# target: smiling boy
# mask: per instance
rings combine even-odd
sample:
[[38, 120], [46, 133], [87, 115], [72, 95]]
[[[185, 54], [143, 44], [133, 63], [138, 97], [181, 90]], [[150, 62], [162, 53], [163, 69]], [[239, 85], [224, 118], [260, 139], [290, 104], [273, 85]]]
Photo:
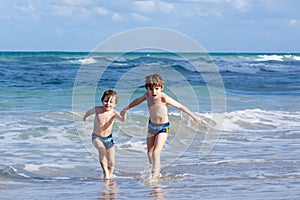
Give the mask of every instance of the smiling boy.
[[115, 151], [112, 133], [112, 129], [115, 118], [119, 120], [124, 122], [126, 119], [126, 113], [119, 115], [121, 114], [114, 109], [118, 102], [118, 96], [116, 92], [112, 90], [106, 90], [103, 94], [101, 99], [103, 106], [96, 106], [85, 113], [83, 119], [86, 123], [88, 117], [95, 114], [94, 122], [94, 126], [92, 134], [92, 142], [95, 147], [98, 151], [99, 155], [99, 161], [103, 171], [105, 180], [110, 179], [112, 175], [114, 170], [115, 156]]
[[190, 110], [173, 99], [163, 92], [164, 86], [164, 81], [162, 77], [158, 74], [151, 74], [146, 77], [145, 84], [146, 92], [141, 96], [135, 99], [126, 107], [121, 111], [121, 115], [125, 115], [126, 111], [133, 107], [137, 106], [144, 101], [147, 100], [148, 109], [150, 114], [149, 119], [147, 138], [147, 152], [150, 165], [152, 165], [152, 178], [159, 178], [160, 174], [160, 155], [167, 138], [169, 131], [169, 127], [170, 125], [168, 115], [168, 106], [170, 105], [184, 112], [193, 118], [197, 123], [201, 123], [201, 119], [193, 114]]

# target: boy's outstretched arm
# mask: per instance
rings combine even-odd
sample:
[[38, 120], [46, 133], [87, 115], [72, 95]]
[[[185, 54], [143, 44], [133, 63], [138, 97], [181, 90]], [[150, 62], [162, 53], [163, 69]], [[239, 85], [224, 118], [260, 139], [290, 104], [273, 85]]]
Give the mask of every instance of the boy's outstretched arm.
[[135, 99], [126, 107], [121, 111], [121, 115], [125, 115], [126, 111], [133, 107], [137, 106], [138, 105], [144, 101], [146, 100], [146, 92], [144, 95]]
[[201, 118], [197, 116], [186, 107], [181, 104], [170, 97], [168, 95], [166, 98], [167, 103], [172, 106], [179, 110], [183, 111], [185, 113], [194, 119], [194, 121], [200, 124], [202, 123], [202, 122]]
[[83, 118], [83, 121], [86, 122], [88, 117], [92, 115], [93, 114], [95, 114], [95, 108], [91, 108], [93, 109], [88, 110], [85, 114]]
[[180, 110], [181, 110], [193, 118], [195, 122], [199, 123], [200, 125], [202, 122], [201, 118], [197, 116], [187, 108], [185, 106], [181, 105]]

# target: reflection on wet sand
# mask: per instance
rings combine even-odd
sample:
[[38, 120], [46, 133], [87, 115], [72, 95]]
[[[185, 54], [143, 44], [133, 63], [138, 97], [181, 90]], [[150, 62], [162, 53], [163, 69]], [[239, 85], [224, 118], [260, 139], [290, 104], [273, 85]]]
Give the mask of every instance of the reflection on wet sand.
[[159, 179], [151, 179], [145, 184], [149, 185], [149, 196], [153, 198], [154, 199], [159, 200], [163, 200], [164, 198], [164, 192], [163, 187], [159, 181]]
[[108, 180], [104, 181], [103, 188], [100, 188], [104, 190], [101, 193], [101, 197], [97, 198], [100, 200], [100, 199], [102, 200], [106, 200], [117, 199], [118, 197], [118, 193], [116, 181], [113, 179]]

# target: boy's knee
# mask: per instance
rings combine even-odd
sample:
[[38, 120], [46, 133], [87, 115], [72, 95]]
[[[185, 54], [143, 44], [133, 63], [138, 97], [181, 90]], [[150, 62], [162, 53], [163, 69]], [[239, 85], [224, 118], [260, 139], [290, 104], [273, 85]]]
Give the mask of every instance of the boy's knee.
[[147, 154], [152, 156], [153, 155], [153, 151], [151, 150], [152, 151], [148, 151]]
[[110, 168], [114, 168], [114, 163], [115, 165], [114, 161], [109, 161], [108, 164], [109, 169]]
[[161, 151], [155, 151], [152, 153], [153, 157], [160, 157], [160, 155]]

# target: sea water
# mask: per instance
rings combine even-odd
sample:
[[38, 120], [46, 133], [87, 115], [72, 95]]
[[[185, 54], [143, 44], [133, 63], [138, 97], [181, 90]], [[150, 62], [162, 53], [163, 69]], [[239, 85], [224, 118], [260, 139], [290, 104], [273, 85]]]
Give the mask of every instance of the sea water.
[[[300, 54], [234, 53], [211, 53], [208, 58], [201, 55], [191, 53], [177, 55], [172, 53], [129, 53], [125, 54], [103, 53], [92, 55], [86, 52], [0, 52], [0, 144], [0, 195], [1, 199], [196, 199], [242, 199], [297, 199], [300, 195], [300, 147]], [[119, 111], [132, 100], [145, 92], [144, 77], [150, 73], [160, 73], [165, 80], [165, 92], [186, 106], [207, 122], [208, 126], [198, 125], [183, 113], [173, 108], [169, 107], [169, 115], [171, 126], [167, 142], [161, 155], [162, 177], [157, 182], [150, 179], [151, 174], [147, 159], [145, 136], [147, 130], [148, 116], [147, 105], [143, 103], [128, 112], [128, 120], [124, 123], [116, 120], [113, 130], [116, 152], [115, 178], [109, 181], [103, 181], [102, 173], [97, 157], [97, 153], [91, 143], [92, 118], [85, 123], [81, 120], [85, 111], [95, 105], [102, 105], [99, 98], [105, 89], [115, 89], [119, 94], [119, 105], [115, 108]], [[216, 67], [212, 71], [210, 64]]]

